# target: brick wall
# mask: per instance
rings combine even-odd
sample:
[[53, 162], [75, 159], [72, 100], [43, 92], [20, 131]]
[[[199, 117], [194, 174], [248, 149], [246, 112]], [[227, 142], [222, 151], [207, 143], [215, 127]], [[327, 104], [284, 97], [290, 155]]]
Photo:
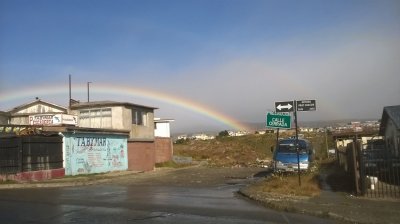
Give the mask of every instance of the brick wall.
[[171, 138], [157, 137], [155, 139], [155, 162], [158, 163], [166, 162], [172, 160], [173, 150], [173, 146]]
[[139, 171], [150, 171], [154, 170], [155, 164], [155, 143], [153, 142], [144, 142], [132, 141], [128, 141], [128, 170]]
[[64, 167], [59, 169], [45, 170], [34, 171], [22, 172], [14, 174], [2, 175], [0, 175], [0, 180], [13, 180], [18, 182], [33, 181], [40, 181], [52, 179], [57, 178], [61, 178], [65, 176], [65, 171]]

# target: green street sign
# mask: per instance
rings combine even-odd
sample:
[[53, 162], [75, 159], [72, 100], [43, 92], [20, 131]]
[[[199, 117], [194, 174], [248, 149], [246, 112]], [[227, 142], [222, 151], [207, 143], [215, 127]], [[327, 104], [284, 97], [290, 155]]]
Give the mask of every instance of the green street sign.
[[291, 129], [291, 116], [286, 114], [272, 113], [267, 113], [266, 120], [266, 127], [269, 128], [276, 128]]

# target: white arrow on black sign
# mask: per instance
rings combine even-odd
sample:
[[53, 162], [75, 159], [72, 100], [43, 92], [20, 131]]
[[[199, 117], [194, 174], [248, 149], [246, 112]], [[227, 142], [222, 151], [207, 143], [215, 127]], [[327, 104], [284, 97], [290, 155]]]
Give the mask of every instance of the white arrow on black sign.
[[293, 106], [291, 104], [283, 105], [279, 104], [277, 107], [278, 110], [286, 109], [290, 110]]
[[275, 102], [276, 113], [277, 112], [292, 112], [293, 110], [293, 105], [294, 105], [293, 101], [286, 101], [284, 102]]

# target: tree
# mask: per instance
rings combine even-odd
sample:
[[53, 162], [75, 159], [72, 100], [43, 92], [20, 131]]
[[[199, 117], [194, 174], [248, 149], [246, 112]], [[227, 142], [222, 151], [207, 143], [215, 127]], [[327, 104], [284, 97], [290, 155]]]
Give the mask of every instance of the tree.
[[229, 136], [229, 132], [226, 130], [219, 132], [218, 137], [224, 137]]

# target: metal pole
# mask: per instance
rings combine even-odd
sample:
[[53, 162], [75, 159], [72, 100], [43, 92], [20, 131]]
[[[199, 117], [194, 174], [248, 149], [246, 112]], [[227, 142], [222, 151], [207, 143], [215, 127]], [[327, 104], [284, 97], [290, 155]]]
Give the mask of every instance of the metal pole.
[[297, 103], [294, 99], [293, 104], [294, 102], [294, 114], [295, 124], [296, 142], [295, 142], [297, 154], [298, 171], [298, 176], [299, 186], [301, 186], [300, 168], [300, 154], [299, 156], [300, 151], [298, 150], [300, 150], [298, 142], [298, 130], [297, 113]]
[[87, 82], [87, 102], [91, 102], [89, 100], [89, 84], [92, 82]]
[[71, 109], [71, 74], [69, 74], [69, 109]]
[[[275, 149], [276, 152], [273, 153], [277, 153], [277, 151], [279, 147], [279, 128], [277, 128], [276, 142]], [[276, 171], [276, 164], [277, 163], [273, 162], [274, 166], [274, 171]], [[275, 160], [274, 156], [274, 154], [272, 155]]]
[[328, 129], [326, 127], [325, 129], [325, 142], [326, 146], [327, 158], [329, 158], [329, 151], [328, 142], [327, 133]]

